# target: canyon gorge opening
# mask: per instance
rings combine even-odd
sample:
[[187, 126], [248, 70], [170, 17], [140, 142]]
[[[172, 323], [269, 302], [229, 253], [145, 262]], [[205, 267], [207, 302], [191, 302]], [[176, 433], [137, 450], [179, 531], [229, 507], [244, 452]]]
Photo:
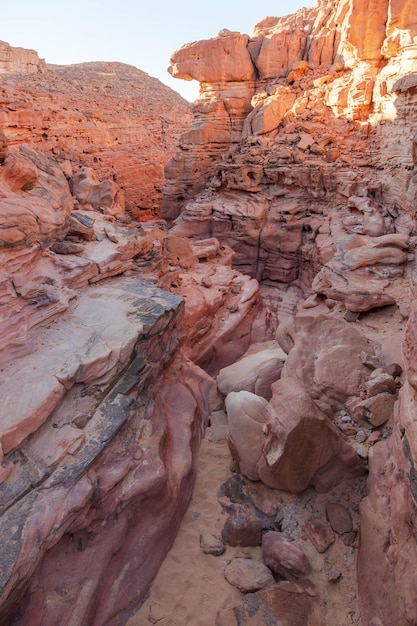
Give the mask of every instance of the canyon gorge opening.
[[119, 63], [87, 63], [70, 66], [46, 65], [35, 52], [0, 43], [0, 289], [1, 581], [0, 624], [31, 626], [144, 626], [148, 624], [206, 626], [348, 626], [415, 626], [417, 622], [416, 468], [417, 456], [416, 302], [417, 112], [417, 5], [410, 0], [323, 0], [282, 18], [266, 17], [249, 35], [224, 30], [211, 39], [187, 44], [171, 55], [170, 75], [200, 82], [200, 95], [192, 107], [172, 90], [136, 68]]

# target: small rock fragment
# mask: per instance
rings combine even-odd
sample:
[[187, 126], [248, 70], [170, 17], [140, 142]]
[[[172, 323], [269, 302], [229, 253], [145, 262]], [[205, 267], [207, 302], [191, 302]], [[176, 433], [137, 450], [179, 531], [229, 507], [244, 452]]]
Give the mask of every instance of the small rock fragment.
[[232, 585], [238, 588], [243, 593], [247, 593], [256, 591], [268, 585], [276, 584], [274, 578], [270, 570], [264, 564], [249, 558], [234, 558], [226, 567], [224, 573], [226, 580]]
[[378, 395], [380, 393], [386, 392], [391, 394], [395, 394], [397, 387], [394, 379], [389, 373], [385, 371], [381, 368], [376, 368], [371, 374], [368, 379], [365, 383], [365, 390], [368, 398]]
[[384, 367], [385, 371], [395, 379], [396, 378], [400, 376], [401, 376], [403, 370], [401, 366], [397, 363], [393, 363], [386, 366]]
[[348, 509], [342, 505], [338, 503], [330, 503], [330, 502], [326, 504], [326, 514], [331, 526], [336, 533], [341, 534], [351, 532], [353, 527], [352, 520], [350, 513]]
[[205, 554], [209, 554], [215, 556], [219, 556], [224, 553], [225, 549], [225, 545], [221, 539], [208, 532], [206, 532], [200, 535], [200, 546], [202, 550]]
[[305, 553], [299, 547], [283, 538], [281, 533], [272, 531], [264, 534], [262, 540], [262, 549], [263, 559], [265, 563], [273, 572], [286, 579], [302, 578], [308, 576], [311, 570], [311, 564]]
[[308, 536], [319, 553], [324, 553], [335, 540], [335, 536], [330, 523], [325, 520], [312, 519], [307, 522], [305, 529]]
[[358, 534], [355, 530], [351, 532], [347, 533], [344, 534], [342, 539], [344, 544], [347, 546], [357, 546], [357, 542]]
[[327, 575], [329, 582], [334, 583], [338, 581], [341, 577], [341, 571], [336, 567], [331, 567], [328, 572]]

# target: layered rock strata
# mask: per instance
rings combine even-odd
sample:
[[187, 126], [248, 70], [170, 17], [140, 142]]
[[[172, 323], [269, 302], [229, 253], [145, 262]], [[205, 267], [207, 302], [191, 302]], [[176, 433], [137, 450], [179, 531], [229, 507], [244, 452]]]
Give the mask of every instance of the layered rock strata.
[[[171, 542], [191, 489], [196, 448], [216, 397], [212, 377], [222, 368], [217, 382], [229, 412], [228, 444], [240, 472], [273, 487], [273, 496], [256, 496], [239, 473], [218, 492], [228, 515], [221, 537], [234, 546], [258, 546], [269, 529], [263, 556], [278, 577], [302, 579], [281, 581], [218, 613], [217, 624], [272, 621], [278, 613], [291, 624], [337, 623], [345, 611], [339, 599], [349, 593], [349, 620], [369, 626], [415, 623], [415, 540], [414, 331], [417, 316], [408, 304], [414, 293], [416, 174], [416, 8], [410, 3], [333, 0], [284, 18], [268, 18], [256, 26], [252, 37], [224, 30], [213, 40], [186, 45], [172, 57], [172, 75], [202, 82], [192, 129], [181, 139], [181, 151], [168, 165], [163, 215], [175, 224], [169, 235], [152, 225], [139, 228], [124, 212], [156, 207], [157, 186], [146, 187], [146, 200], [118, 176], [125, 160], [106, 167], [115, 156], [112, 117], [102, 119], [95, 96], [114, 91], [118, 101], [138, 72], [115, 63], [48, 69], [49, 88], [69, 96], [64, 115], [38, 96], [39, 76], [10, 73], [3, 103], [0, 142], [1, 275], [3, 392], [1, 494], [6, 542], [1, 619], [5, 623], [123, 624], [134, 605], [142, 602], [153, 576]], [[282, 288], [276, 302], [298, 314], [278, 329], [276, 342], [250, 349], [231, 384], [226, 371], [254, 342], [273, 338], [259, 296], [258, 283]], [[303, 517], [313, 497], [307, 487], [330, 494], [317, 519]], [[24, 138], [55, 152], [63, 167], [30, 148], [16, 149]], [[288, 514], [291, 493], [280, 497], [282, 506], [277, 516], [277, 487], [298, 494], [299, 517]], [[356, 512], [361, 489], [352, 479], [369, 466], [368, 494]], [[84, 135], [67, 139], [61, 117], [82, 125]], [[357, 528], [359, 617], [351, 568], [355, 557]], [[404, 346], [405, 374], [401, 375], [399, 340], [410, 315]], [[89, 79], [82, 110], [72, 90]], [[251, 508], [233, 492], [233, 487], [253, 499]], [[326, 553], [339, 560], [340, 567], [328, 565]], [[146, 276], [171, 293], [144, 282]], [[136, 106], [127, 96], [123, 109]], [[356, 503], [348, 512], [341, 501]], [[88, 168], [96, 162], [100, 177]], [[118, 182], [126, 188], [126, 206]], [[291, 294], [305, 300], [301, 308]]]
[[145, 229], [127, 218], [117, 184], [112, 180], [99, 182], [93, 170], [82, 168], [67, 180], [60, 165], [48, 155], [22, 145], [18, 152], [9, 152], [6, 141], [0, 169], [1, 319], [0, 448], [1, 452], [0, 523], [5, 540], [2, 564], [0, 623], [52, 625], [58, 620], [70, 624], [125, 623], [134, 606], [142, 601], [172, 541], [192, 491], [196, 454], [216, 394], [214, 380], [196, 364], [197, 360], [215, 372], [218, 363], [228, 365], [254, 341], [269, 335], [256, 281], [231, 268], [232, 253], [213, 238], [193, 246], [153, 225]]
[[46, 67], [45, 61], [39, 58], [38, 53], [34, 50], [30, 50], [22, 48], [12, 47], [8, 43], [1, 41], [0, 44], [0, 73], [12, 72], [25, 73], [36, 73], [45, 71]]
[[14, 151], [23, 143], [35, 149], [52, 154], [61, 164], [69, 160], [75, 172], [80, 166], [93, 167], [100, 180], [113, 180], [123, 188], [128, 209], [135, 218], [144, 218], [158, 214], [164, 185], [164, 165], [177, 149], [179, 136], [190, 124], [190, 105], [171, 89], [137, 68], [119, 63], [90, 63], [68, 66], [44, 66], [42, 74], [30, 73], [21, 65], [13, 63], [2, 76], [2, 87], [0, 95], [0, 126], [8, 139], [10, 151]]
[[[382, 42], [371, 39], [365, 16], [361, 24], [356, 8], [342, 1], [321, 3], [286, 18], [268, 18], [256, 26], [251, 38], [223, 30], [215, 39], [186, 45], [172, 56], [171, 74], [201, 80], [201, 90], [195, 108], [210, 100], [212, 112], [228, 102], [229, 86], [237, 84], [253, 91], [246, 119], [230, 112], [229, 119], [242, 129], [222, 148], [224, 156], [208, 169], [200, 160], [201, 142], [180, 152], [174, 159], [190, 166], [186, 169], [168, 170], [164, 214], [171, 219], [181, 211], [173, 229], [177, 234], [197, 237], [213, 235], [236, 251], [235, 266], [258, 279], [289, 283], [297, 280], [307, 289], [321, 266], [326, 265], [312, 290], [345, 302], [346, 308], [356, 313], [396, 301], [391, 288], [392, 279], [402, 275], [410, 232], [416, 195], [413, 155], [414, 86], [411, 78], [417, 53], [413, 41], [413, 12], [406, 19], [400, 8], [383, 3], [374, 8], [374, 20]], [[206, 190], [187, 204], [183, 184], [191, 172], [196, 180], [199, 172], [206, 177]], [[205, 129], [206, 135], [220, 136], [221, 117], [211, 113], [204, 116], [196, 112], [194, 126]], [[391, 240], [398, 253], [372, 259], [372, 248], [389, 246], [388, 241], [378, 245], [378, 238], [398, 232], [405, 238]], [[217, 61], [218, 74], [214, 76], [211, 63], [204, 64], [202, 50]], [[362, 256], [360, 263], [344, 257], [346, 251]], [[366, 294], [360, 289], [365, 274], [370, 287]], [[208, 138], [203, 149], [208, 155], [214, 143]], [[178, 185], [178, 200], [174, 200], [174, 185]], [[369, 252], [354, 249], [368, 246]]]
[[[201, 81], [194, 123], [209, 139], [224, 127], [223, 109], [237, 87], [252, 93], [246, 117], [229, 115], [229, 126], [238, 129], [215, 163], [198, 161], [204, 150], [201, 142], [180, 152], [167, 170], [168, 180], [163, 208], [164, 215], [174, 223], [171, 232], [196, 239], [213, 236], [236, 252], [234, 266], [264, 283], [266, 294], [274, 283], [280, 290], [277, 307], [283, 305], [290, 288], [305, 299], [304, 309], [344, 315], [349, 322], [363, 320], [361, 331], [376, 342], [378, 359], [368, 350], [350, 345], [363, 376], [350, 384], [354, 367], [338, 378], [337, 372], [343, 358], [316, 355], [314, 346], [290, 338], [289, 354], [280, 376], [293, 373], [347, 438], [354, 436], [358, 455], [369, 460], [368, 497], [362, 502], [358, 567], [359, 597], [362, 623], [367, 626], [415, 623], [415, 531], [413, 393], [414, 353], [412, 349], [415, 315], [410, 316], [405, 344], [406, 375], [407, 379], [397, 400], [393, 361], [402, 362], [398, 347], [415, 289], [415, 214], [417, 187], [416, 115], [417, 11], [410, 2], [383, 1], [374, 3], [333, 0], [284, 18], [268, 18], [256, 25], [251, 37], [223, 31], [214, 40], [191, 43], [172, 55], [172, 74]], [[252, 478], [260, 478], [259, 468], [268, 456], [267, 438], [271, 427], [271, 379], [264, 385], [259, 363], [250, 376], [245, 362], [239, 389], [231, 390], [231, 449], [242, 471]], [[257, 609], [272, 617], [280, 604], [262, 597], [249, 599], [219, 619], [219, 623], [245, 623]], [[218, 74], [214, 74], [200, 51], [217, 60]], [[249, 446], [239, 429], [243, 422], [256, 446]], [[401, 331], [385, 338], [381, 322]], [[186, 187], [191, 170], [198, 181], [197, 187]], [[244, 408], [233, 410], [235, 400], [246, 395]], [[335, 376], [328, 388], [320, 384], [333, 372]], [[208, 155], [216, 143], [208, 139], [205, 149]], [[257, 385], [255, 408], [249, 402]], [[205, 177], [205, 189], [193, 196]], [[302, 358], [312, 347], [313, 360]], [[299, 623], [309, 623], [308, 610]], [[283, 328], [278, 338], [286, 340]]]

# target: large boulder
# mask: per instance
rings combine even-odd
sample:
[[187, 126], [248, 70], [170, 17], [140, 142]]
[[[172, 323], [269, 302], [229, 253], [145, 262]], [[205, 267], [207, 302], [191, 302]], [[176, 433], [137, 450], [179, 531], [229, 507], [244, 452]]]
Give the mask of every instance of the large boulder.
[[269, 400], [272, 394], [271, 388], [271, 384], [280, 377], [283, 366], [287, 355], [278, 347], [272, 347], [248, 354], [238, 361], [226, 367], [221, 369], [217, 377], [217, 383], [219, 391], [223, 394], [226, 395], [233, 391], [237, 391], [246, 390], [261, 396]]
[[359, 476], [365, 472], [364, 466], [353, 448], [345, 441], [329, 419], [320, 410], [309, 395], [296, 379], [284, 378], [272, 384], [273, 395], [269, 403], [265, 400], [246, 391], [230, 393], [226, 398], [226, 406], [229, 424], [229, 445], [242, 473], [252, 480], [260, 480], [269, 487], [299, 493], [311, 485], [319, 492], [327, 491], [345, 479]]
[[353, 235], [342, 237], [336, 242], [336, 254], [324, 266], [313, 281], [312, 288], [313, 292], [323, 294], [332, 299], [343, 301], [347, 311], [360, 312], [395, 303], [395, 298], [387, 291], [393, 279], [397, 278], [403, 274], [404, 266], [407, 261], [408, 235], [386, 234], [378, 232], [379, 236], [372, 237], [359, 235]]
[[358, 329], [345, 321], [329, 315], [320, 315], [316, 317], [292, 317], [278, 329], [277, 338], [280, 344], [288, 354], [282, 373], [282, 378], [289, 377], [298, 380], [308, 392], [322, 410], [328, 413], [334, 410], [339, 410], [349, 396], [357, 395], [360, 387], [369, 375], [370, 371], [362, 362], [360, 356], [362, 352], [373, 354], [374, 348]]
[[81, 167], [72, 177], [70, 181], [71, 190], [74, 197], [82, 208], [100, 210], [106, 214], [115, 216], [124, 214], [125, 208], [125, 203], [124, 194], [117, 183], [112, 180], [105, 180], [100, 182], [94, 170], [88, 167]]

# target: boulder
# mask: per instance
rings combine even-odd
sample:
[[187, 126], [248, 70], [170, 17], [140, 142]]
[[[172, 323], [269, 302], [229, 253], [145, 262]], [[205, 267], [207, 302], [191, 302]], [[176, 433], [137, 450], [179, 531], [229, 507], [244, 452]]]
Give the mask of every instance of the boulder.
[[276, 585], [266, 587], [254, 593], [247, 594], [236, 606], [219, 611], [215, 622], [216, 626], [264, 626], [277, 623], [278, 616], [280, 626], [316, 626], [320, 623], [325, 623], [312, 615], [313, 611], [314, 601], [308, 588], [304, 588], [302, 584], [305, 581], [290, 582], [284, 581]]
[[233, 391], [239, 391], [246, 390], [261, 396], [269, 400], [272, 394], [271, 388], [271, 384], [280, 377], [283, 366], [287, 355], [279, 347], [258, 351], [244, 357], [235, 363], [225, 368], [221, 369], [217, 377], [217, 385], [221, 394], [226, 395]]
[[282, 372], [282, 378], [290, 377], [298, 380], [322, 409], [327, 412], [341, 409], [347, 398], [356, 394], [369, 375], [369, 370], [362, 362], [360, 356], [362, 351], [374, 355], [373, 345], [361, 334], [359, 329], [345, 321], [329, 315], [319, 315], [315, 317], [301, 316], [291, 318], [277, 329], [277, 339], [284, 350], [289, 353]]
[[74, 174], [70, 180], [70, 188], [75, 199], [82, 209], [92, 208], [101, 211], [106, 215], [119, 216], [123, 216], [125, 212], [125, 203], [124, 194], [118, 184], [111, 180], [105, 180], [100, 182], [95, 171], [91, 168], [87, 167], [81, 167], [76, 174]]
[[330, 524], [333, 530], [339, 534], [342, 534], [351, 532], [353, 527], [351, 515], [348, 509], [339, 503], [335, 502], [326, 502], [326, 514]]
[[282, 534], [278, 532], [268, 532], [263, 535], [262, 542], [262, 554], [265, 564], [276, 574], [282, 578], [290, 580], [307, 577], [311, 571], [311, 565], [305, 553], [297, 546], [293, 543], [286, 540]]
[[395, 303], [395, 298], [385, 290], [390, 286], [392, 278], [397, 278], [403, 274], [404, 266], [407, 261], [408, 236], [395, 234], [370, 237], [360, 235], [340, 236], [340, 232], [335, 244], [336, 252], [315, 277], [312, 284], [312, 291], [333, 299], [343, 301], [347, 311], [360, 312]]
[[228, 516], [222, 530], [222, 541], [231, 546], [256, 546], [261, 545], [262, 535], [265, 530], [275, 529], [275, 520], [277, 513], [277, 503], [275, 498], [271, 497], [271, 493], [261, 484], [251, 484], [240, 475], [236, 474], [226, 481], [220, 488], [217, 495], [221, 507]]
[[249, 558], [235, 558], [225, 568], [224, 573], [226, 580], [232, 585], [238, 587], [242, 593], [254, 592], [267, 586], [275, 584], [274, 578], [269, 568], [264, 564]]
[[318, 408], [309, 395], [296, 379], [284, 378], [272, 385], [273, 394], [270, 403], [255, 395], [245, 391], [233, 392], [226, 397], [226, 406], [229, 423], [229, 444], [232, 454], [237, 461], [242, 472], [252, 480], [260, 480], [269, 487], [299, 493], [309, 486], [314, 486], [318, 492], [327, 491], [343, 480], [364, 474], [365, 468], [355, 451], [345, 440], [329, 419]]

